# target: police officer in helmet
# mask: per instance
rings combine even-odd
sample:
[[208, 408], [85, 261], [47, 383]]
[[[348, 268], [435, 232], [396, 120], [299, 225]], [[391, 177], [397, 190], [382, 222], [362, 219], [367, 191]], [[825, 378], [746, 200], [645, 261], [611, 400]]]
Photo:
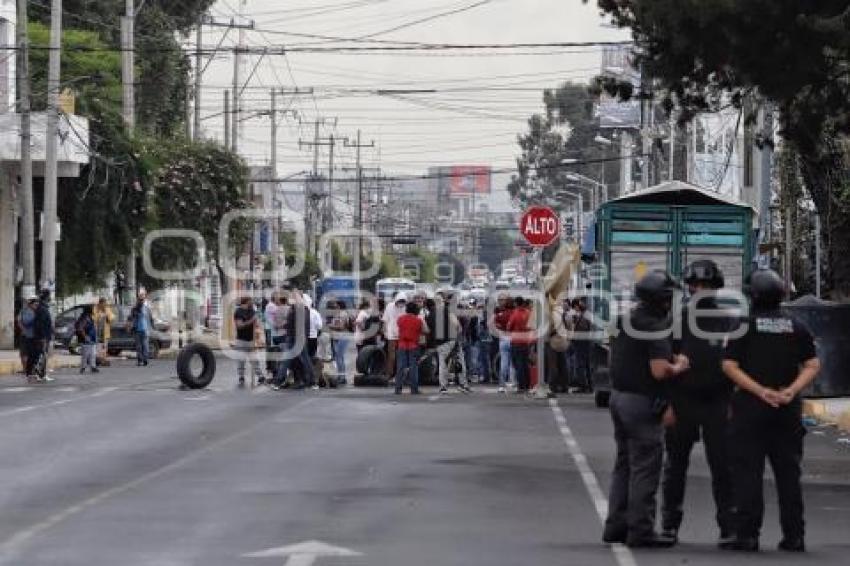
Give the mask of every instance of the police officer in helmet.
[[730, 540], [733, 533], [733, 517], [732, 480], [727, 453], [728, 439], [728, 411], [732, 385], [722, 372], [724, 337], [731, 331], [734, 323], [731, 316], [723, 313], [716, 301], [716, 291], [724, 286], [724, 277], [716, 263], [710, 260], [698, 260], [687, 266], [683, 278], [688, 288], [690, 299], [681, 312], [681, 334], [674, 341], [674, 350], [685, 355], [690, 362], [689, 370], [669, 381], [667, 392], [671, 403], [665, 418], [665, 441], [666, 455], [662, 484], [662, 533], [676, 541], [683, 517], [683, 505], [690, 455], [695, 443], [702, 439], [706, 457], [710, 470], [721, 544]]
[[723, 548], [742, 551], [758, 551], [764, 511], [763, 484], [765, 460], [769, 460], [774, 474], [778, 497], [783, 538], [779, 544], [780, 551], [801, 552], [805, 551], [801, 465], [805, 430], [801, 422], [802, 410], [801, 392], [812, 383], [820, 369], [812, 335], [802, 324], [783, 313], [779, 306], [787, 290], [781, 277], [772, 270], [757, 270], [750, 275], [744, 287], [752, 303], [744, 334], [729, 341], [724, 358], [723, 371], [738, 386], [732, 398], [731, 432], [734, 438], [733, 472], [737, 513], [736, 537]]
[[625, 543], [632, 547], [669, 547], [676, 542], [672, 539], [655, 532], [656, 498], [662, 466], [663, 447], [662, 417], [666, 409], [663, 382], [683, 373], [689, 366], [687, 356], [673, 354], [670, 311], [674, 292], [678, 286], [665, 271], [650, 271], [634, 286], [638, 304], [618, 319], [616, 335], [612, 338], [610, 371], [613, 389], [610, 404], [617, 448], [616, 462], [609, 494], [609, 508], [602, 539], [607, 543]]

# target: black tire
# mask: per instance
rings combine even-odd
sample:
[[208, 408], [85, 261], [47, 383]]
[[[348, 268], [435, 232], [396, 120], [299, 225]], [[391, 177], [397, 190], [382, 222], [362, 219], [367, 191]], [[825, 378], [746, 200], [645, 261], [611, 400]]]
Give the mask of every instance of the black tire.
[[108, 349], [108, 355], [112, 357], [117, 357], [122, 351], [123, 350], [115, 349]]
[[[212, 381], [216, 372], [216, 362], [214, 354], [212, 350], [204, 344], [196, 343], [192, 343], [184, 347], [179, 353], [176, 362], [177, 375], [183, 385], [191, 389], [202, 389], [207, 387]], [[192, 360], [197, 356], [201, 357], [203, 368], [199, 375], [194, 375], [191, 368]]]
[[596, 407], [601, 408], [605, 408], [609, 407], [610, 401], [610, 391], [602, 390], [597, 390], [594, 394], [594, 399]]
[[383, 388], [388, 387], [389, 381], [384, 374], [377, 374], [367, 375], [355, 375], [353, 381], [354, 387], [379, 387]]
[[356, 364], [356, 369], [358, 374], [365, 375], [374, 375], [383, 374], [386, 363], [386, 356], [382, 347], [376, 346], [364, 346], [357, 355]]
[[419, 386], [435, 386], [439, 384], [436, 361], [434, 356], [427, 356], [426, 359], [422, 360], [419, 365]]
[[161, 349], [161, 344], [156, 340], [151, 340], [149, 343], [149, 359], [158, 359]]

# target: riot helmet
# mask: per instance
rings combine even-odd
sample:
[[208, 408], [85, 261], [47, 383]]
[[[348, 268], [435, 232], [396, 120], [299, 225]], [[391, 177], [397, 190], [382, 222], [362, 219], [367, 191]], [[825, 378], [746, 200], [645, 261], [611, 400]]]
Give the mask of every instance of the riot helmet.
[[757, 269], [750, 274], [745, 281], [744, 291], [751, 299], [754, 307], [761, 308], [773, 308], [778, 307], [784, 298], [786, 293], [786, 287], [785, 283], [780, 275], [774, 271], [769, 269]]
[[665, 270], [652, 270], [642, 277], [635, 285], [635, 294], [638, 300], [650, 306], [668, 309], [672, 300], [675, 290], [680, 289], [678, 284]]
[[689, 285], [702, 285], [711, 289], [720, 289], [724, 287], [725, 283], [723, 273], [714, 261], [707, 259], [701, 259], [693, 262], [687, 266], [684, 272], [683, 277], [684, 282]]

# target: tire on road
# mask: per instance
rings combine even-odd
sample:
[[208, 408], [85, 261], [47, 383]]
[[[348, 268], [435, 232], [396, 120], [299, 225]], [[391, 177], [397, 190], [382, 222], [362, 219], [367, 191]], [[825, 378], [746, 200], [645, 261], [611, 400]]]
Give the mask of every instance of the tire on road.
[[[183, 385], [191, 389], [202, 389], [208, 386], [212, 381], [216, 372], [216, 360], [213, 352], [208, 346], [198, 343], [192, 343], [184, 347], [179, 353], [176, 362], [177, 375]], [[192, 361], [196, 356], [201, 358], [202, 364], [202, 371], [197, 375], [192, 372]]]
[[356, 363], [356, 369], [359, 374], [365, 375], [384, 374], [384, 369], [386, 362], [386, 356], [382, 347], [372, 345], [363, 347], [357, 356]]

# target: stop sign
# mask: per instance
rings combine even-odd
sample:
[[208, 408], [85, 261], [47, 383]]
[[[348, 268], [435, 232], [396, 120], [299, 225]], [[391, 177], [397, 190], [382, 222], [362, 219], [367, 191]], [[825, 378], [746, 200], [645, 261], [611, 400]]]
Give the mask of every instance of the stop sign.
[[536, 247], [544, 247], [550, 245], [559, 238], [561, 231], [561, 224], [559, 216], [551, 208], [542, 206], [532, 206], [525, 211], [520, 222], [520, 232], [529, 244]]

